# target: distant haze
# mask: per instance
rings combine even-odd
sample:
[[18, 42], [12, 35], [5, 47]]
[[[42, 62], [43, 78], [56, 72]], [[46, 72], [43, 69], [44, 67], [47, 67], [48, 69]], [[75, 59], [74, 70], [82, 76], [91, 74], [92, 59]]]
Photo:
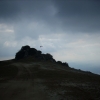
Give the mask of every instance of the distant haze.
[[[14, 58], [16, 52], [24, 45], [30, 45], [30, 46], [42, 51], [44, 53], [49, 53], [53, 55], [53, 56], [56, 60], [60, 60], [63, 62], [68, 62], [71, 67], [87, 70], [97, 73], [100, 73], [100, 69], [99, 71], [100, 65], [100, 13], [100, 1], [98, 0], [9, 0], [11, 1], [5, 0], [0, 0], [0, 60], [2, 60]], [[44, 46], [42, 47], [40, 49], [40, 46]]]

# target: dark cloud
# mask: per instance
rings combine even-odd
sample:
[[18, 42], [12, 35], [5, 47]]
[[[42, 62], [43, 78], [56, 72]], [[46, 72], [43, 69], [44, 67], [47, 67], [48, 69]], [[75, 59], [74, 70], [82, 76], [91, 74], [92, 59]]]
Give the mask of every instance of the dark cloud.
[[21, 19], [26, 19], [28, 20], [30, 18], [36, 19], [35, 18], [39, 20], [38, 18], [42, 17], [41, 18], [45, 16], [45, 17], [48, 16], [49, 16], [49, 5], [51, 4], [51, 0], [41, 0], [43, 1], [39, 0], [19, 0], [21, 1], [17, 0], [19, 1], [15, 0], [17, 1], [13, 0], [15, 1], [11, 0], [1, 0], [0, 3], [0, 18], [3, 19], [7, 19], [9, 20], [13, 18], [16, 18], [20, 20], [20, 19], [23, 20]]
[[81, 0], [74, 1], [76, 0], [62, 0], [64, 1], [58, 0], [54, 0], [55, 2], [56, 7], [59, 9], [59, 16], [62, 16], [63, 18], [68, 17], [66, 18], [73, 16], [78, 16], [76, 17], [80, 16], [84, 16], [82, 17], [87, 16], [92, 16], [90, 15], [95, 16], [94, 14], [100, 15], [99, 11], [100, 9], [100, 1], [98, 0], [99, 1], [89, 0], [86, 1], [86, 0], [81, 1], [83, 0], [79, 1]]
[[55, 5], [58, 9], [59, 13], [58, 11], [57, 16], [58, 17], [61, 22], [62, 20], [63, 27], [68, 30], [72, 30], [74, 33], [74, 31], [77, 32], [96, 32], [94, 31], [98, 32], [99, 31], [100, 21], [99, 16], [100, 18], [100, 1], [98, 0], [97, 1], [91, 0], [92, 1], [88, 0], [87, 1], [85, 0], [81, 1], [79, 0], [75, 1], [77, 0], [55, 0]]
[[[39, 22], [42, 21], [43, 25], [44, 23], [46, 27], [49, 27], [49, 29], [54, 31], [59, 30], [61, 30], [73, 33], [84, 32], [94, 33], [99, 32], [100, 20], [100, 1], [98, 0], [89, 0], [85, 1], [75, 0], [23, 0], [17, 1], [10, 0], [12, 1], [5, 0], [1, 0], [0, 3], [0, 21], [3, 21], [7, 23], [7, 21], [11, 23], [12, 22], [15, 24], [21, 21], [23, 24], [23, 21], [27, 21], [29, 23], [33, 21], [33, 22], [35, 21]], [[26, 26], [26, 28], [24, 24], [24, 26], [18, 26], [18, 28], [21, 27], [23, 27], [23, 29], [27, 29], [27, 24]], [[29, 31], [28, 29], [27, 31]], [[31, 32], [30, 33], [31, 35]]]
[[18, 6], [18, 3], [14, 0], [15, 1], [11, 0], [12, 1], [8, 0], [0, 0], [0, 22], [6, 22], [14, 20], [17, 16], [17, 15], [21, 13], [19, 13], [20, 11], [20, 10]]
[[[34, 39], [38, 39], [39, 35], [42, 34], [49, 34], [50, 28], [48, 32], [47, 30], [48, 29], [47, 27], [51, 28], [54, 23], [54, 19], [52, 17], [52, 13], [54, 12], [52, 8], [52, 4], [54, 4], [50, 1], [52, 0], [23, 0], [17, 1], [17, 0], [12, 1], [12, 0], [10, 1], [2, 0], [0, 4], [1, 4], [0, 7], [1, 11], [0, 9], [0, 21], [1, 23], [5, 23], [9, 25], [10, 23], [14, 28], [15, 33], [16, 37], [14, 38], [18, 39], [18, 40], [28, 36], [28, 37], [32, 37]], [[32, 26], [33, 24], [33, 28], [32, 30]], [[31, 25], [31, 29], [30, 27]]]

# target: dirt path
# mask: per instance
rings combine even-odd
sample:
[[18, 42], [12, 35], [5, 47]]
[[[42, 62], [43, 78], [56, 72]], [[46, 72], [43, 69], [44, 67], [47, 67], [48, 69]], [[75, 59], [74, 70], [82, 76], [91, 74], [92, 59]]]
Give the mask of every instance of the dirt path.
[[44, 91], [43, 92], [44, 87], [42, 86], [41, 85], [41, 80], [37, 79], [34, 79], [33, 75], [32, 77], [32, 73], [30, 69], [29, 68], [28, 64], [24, 64], [18, 63], [20, 64], [15, 63], [14, 66], [17, 66], [19, 70], [17, 76], [12, 80], [7, 81], [9, 82], [4, 83], [0, 83], [0, 100], [40, 100], [38, 99], [42, 100], [46, 100], [49, 98], [46, 98], [45, 94], [46, 95]]

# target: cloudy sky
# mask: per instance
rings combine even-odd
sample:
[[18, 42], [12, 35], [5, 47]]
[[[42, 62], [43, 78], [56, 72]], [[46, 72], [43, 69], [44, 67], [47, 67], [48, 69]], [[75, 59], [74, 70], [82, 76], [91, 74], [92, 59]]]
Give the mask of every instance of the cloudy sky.
[[[15, 54], [22, 46], [26, 45], [30, 45], [30, 46], [42, 51], [44, 53], [49, 53], [53, 55], [53, 56], [56, 60], [60, 60], [63, 62], [68, 62], [69, 66], [85, 70], [91, 71], [96, 73], [100, 73], [100, 0], [0, 0], [0, 60], [2, 60], [14, 58]], [[44, 47], [40, 48], [41, 44]]]

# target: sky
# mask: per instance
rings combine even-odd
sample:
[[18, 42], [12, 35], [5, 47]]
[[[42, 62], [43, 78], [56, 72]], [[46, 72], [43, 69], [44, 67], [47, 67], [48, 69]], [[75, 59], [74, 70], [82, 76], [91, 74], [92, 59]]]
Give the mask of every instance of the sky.
[[[44, 53], [49, 53], [53, 55], [54, 59], [59, 60], [63, 62], [67, 62], [69, 65], [71, 67], [84, 70], [86, 71], [90, 71], [94, 73], [100, 74], [100, 0], [0, 0], [0, 60], [2, 60], [11, 59], [15, 57], [16, 52], [18, 52], [22, 46], [27, 45], [41, 51]], [[40, 46], [44, 46], [41, 49]]]

